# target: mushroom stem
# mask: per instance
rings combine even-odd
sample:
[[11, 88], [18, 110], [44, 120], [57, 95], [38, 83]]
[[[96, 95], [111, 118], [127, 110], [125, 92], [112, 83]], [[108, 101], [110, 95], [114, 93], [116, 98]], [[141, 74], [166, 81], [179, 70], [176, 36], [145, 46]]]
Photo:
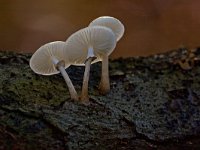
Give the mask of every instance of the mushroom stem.
[[105, 55], [104, 57], [103, 55], [102, 62], [102, 67], [101, 80], [99, 85], [100, 93], [102, 94], [106, 94], [110, 91], [110, 87], [109, 72], [109, 66], [108, 64], [109, 60], [107, 55]]
[[71, 99], [76, 100], [78, 100], [78, 95], [70, 79], [63, 66], [58, 66], [58, 69], [61, 73], [68, 87], [71, 98]]
[[92, 46], [89, 46], [87, 56], [86, 62], [88, 58], [92, 58], [95, 59], [94, 50]]
[[81, 98], [80, 98], [82, 102], [88, 102], [89, 101], [88, 90], [88, 84], [89, 80], [90, 70], [91, 62], [92, 62], [94, 58], [93, 57], [89, 57], [85, 62], [85, 69], [83, 81], [82, 89]]
[[64, 65], [65, 64], [64, 61], [60, 61], [54, 57], [53, 56], [52, 61], [53, 63], [56, 67], [61, 73], [68, 87], [71, 98], [71, 99], [76, 100], [78, 100], [78, 95], [69, 77], [65, 70]]

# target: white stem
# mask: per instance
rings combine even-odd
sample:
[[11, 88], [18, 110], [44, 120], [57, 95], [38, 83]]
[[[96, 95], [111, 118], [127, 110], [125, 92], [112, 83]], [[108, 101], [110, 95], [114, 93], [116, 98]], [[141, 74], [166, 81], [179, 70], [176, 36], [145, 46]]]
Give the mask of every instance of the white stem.
[[100, 93], [105, 94], [109, 92], [110, 91], [110, 87], [109, 72], [109, 60], [108, 56], [105, 55], [102, 59], [102, 69], [101, 76], [101, 80], [99, 85]]
[[56, 65], [60, 62], [59, 61], [57, 58], [53, 57], [51, 58], [54, 65]]
[[88, 49], [87, 59], [91, 57], [94, 58], [95, 57], [93, 47], [91, 45]]
[[66, 69], [62, 66], [58, 66], [58, 68], [62, 75], [65, 80], [66, 83], [68, 87], [71, 98], [71, 99], [78, 100], [78, 95], [69, 77], [65, 70]]
[[61, 64], [63, 63], [58, 64], [60, 63], [58, 62], [62, 62], [57, 59], [58, 58], [52, 57], [52, 61], [57, 68], [61, 73], [68, 87], [71, 98], [71, 99], [78, 100], [78, 95], [69, 77], [65, 70], [64, 65]]
[[93, 57], [91, 57], [87, 59], [85, 63], [85, 69], [83, 81], [82, 90], [81, 97], [81, 101], [88, 102], [89, 101], [88, 90], [88, 84], [89, 80], [90, 70], [91, 63], [93, 59]]

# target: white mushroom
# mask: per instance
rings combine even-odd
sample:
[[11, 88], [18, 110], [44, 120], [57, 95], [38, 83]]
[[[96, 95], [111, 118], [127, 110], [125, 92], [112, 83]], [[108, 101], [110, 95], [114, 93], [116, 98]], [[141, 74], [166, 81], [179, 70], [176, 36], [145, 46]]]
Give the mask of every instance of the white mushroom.
[[[81, 97], [81, 101], [86, 101], [86, 103], [89, 99], [88, 94], [88, 86], [90, 67], [91, 63], [94, 63], [98, 61], [101, 61], [102, 57], [109, 55], [112, 52], [116, 45], [116, 41], [115, 36], [111, 29], [110, 29], [106, 27], [98, 26], [94, 26], [96, 27], [87, 27], [76, 32], [69, 37], [66, 42], [66, 46], [65, 51], [66, 49], [64, 56], [74, 56], [69, 58], [70, 62], [75, 65], [85, 65], [85, 70], [84, 74], [82, 90]], [[66, 50], [69, 49], [71, 50]]]
[[89, 25], [90, 26], [104, 26], [110, 28], [114, 33], [116, 37], [116, 40], [119, 41], [122, 37], [124, 33], [125, 29], [123, 24], [117, 19], [113, 17], [109, 16], [101, 16], [103, 17], [99, 17], [92, 21]]
[[49, 75], [58, 74], [60, 71], [69, 89], [70, 94], [72, 99], [77, 100], [78, 98], [77, 92], [76, 91], [68, 75], [65, 70], [65, 67], [69, 67], [70, 64], [69, 61], [68, 62], [65, 56], [65, 63], [63, 60], [63, 51], [65, 44], [65, 42], [60, 41], [56, 41], [54, 42], [48, 43], [40, 47], [32, 56], [30, 60], [30, 66], [33, 71], [38, 74], [43, 75]]
[[[113, 17], [107, 16], [103, 16], [98, 18], [97, 18], [90, 23], [89, 26], [89, 27], [94, 26], [104, 26], [110, 28], [114, 33], [117, 41], [119, 41], [123, 35], [125, 30], [124, 25], [117, 19]], [[106, 56], [102, 57], [102, 71], [101, 80], [99, 86], [99, 88], [102, 94], [106, 94], [110, 89], [109, 74], [109, 70], [108, 66], [109, 60], [108, 55], [104, 55]]]

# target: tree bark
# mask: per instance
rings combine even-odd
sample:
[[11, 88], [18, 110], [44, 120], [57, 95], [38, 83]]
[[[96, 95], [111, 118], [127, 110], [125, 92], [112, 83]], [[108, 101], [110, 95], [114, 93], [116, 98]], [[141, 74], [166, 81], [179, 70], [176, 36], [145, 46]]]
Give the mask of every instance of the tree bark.
[[[199, 144], [200, 140], [199, 134], [200, 130], [200, 61], [199, 63], [200, 54], [199, 49], [193, 50], [179, 49], [168, 53], [150, 56], [145, 58], [141, 57], [124, 59], [119, 59], [110, 61], [110, 83], [111, 87], [110, 92], [106, 95], [101, 95], [98, 89], [101, 73], [101, 63], [93, 64], [91, 68], [90, 89], [89, 87], [90, 99], [90, 105], [85, 105], [76, 101], [71, 101], [69, 93], [61, 75], [49, 76], [40, 76], [32, 72], [29, 66], [30, 55], [0, 52], [0, 149], [148, 149], [152, 148], [163, 149], [181, 148], [196, 149], [200, 148]], [[84, 71], [84, 67], [71, 67], [66, 70], [75, 86], [80, 92], [82, 83], [82, 75]]]

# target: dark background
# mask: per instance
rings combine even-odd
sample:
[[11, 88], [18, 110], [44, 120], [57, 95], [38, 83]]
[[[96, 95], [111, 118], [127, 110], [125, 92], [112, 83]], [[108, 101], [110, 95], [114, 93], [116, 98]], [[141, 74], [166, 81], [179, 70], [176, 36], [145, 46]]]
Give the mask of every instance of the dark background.
[[123, 38], [119, 42], [116, 49], [112, 54], [112, 58], [120, 57], [137, 56], [135, 55], [145, 56], [151, 54], [158, 53], [184, 46], [190, 48], [194, 48], [200, 46], [200, 0], [0, 0], [0, 50], [5, 50], [23, 52], [33, 52], [38, 49], [41, 45], [51, 41], [60, 40], [65, 40], [74, 32], [86, 26], [94, 19], [100, 16], [106, 15], [113, 16], [121, 20], [124, 25], [126, 30]]

